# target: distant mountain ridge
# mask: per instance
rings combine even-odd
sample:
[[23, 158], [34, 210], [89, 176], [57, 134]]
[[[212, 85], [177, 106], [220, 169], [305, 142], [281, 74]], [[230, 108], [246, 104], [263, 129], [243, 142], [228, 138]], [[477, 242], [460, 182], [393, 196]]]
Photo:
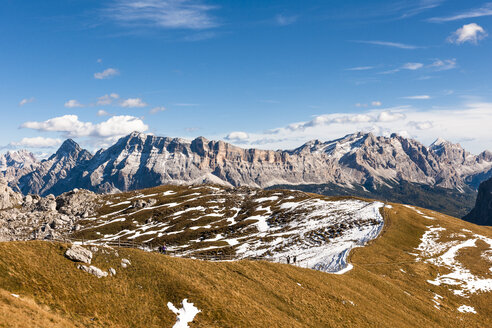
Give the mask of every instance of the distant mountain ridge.
[[74, 188], [83, 188], [98, 192], [111, 192], [133, 190], [167, 184], [188, 184], [211, 183], [229, 186], [271, 187], [277, 185], [332, 184], [350, 189], [359, 186], [367, 190], [376, 189], [380, 186], [391, 186], [402, 181], [463, 191], [477, 189], [478, 183], [492, 175], [492, 152], [485, 151], [478, 155], [471, 155], [460, 146], [440, 139], [428, 147], [417, 141], [394, 134], [389, 137], [375, 136], [370, 133], [354, 133], [333, 141], [323, 142], [317, 140], [311, 141], [293, 150], [281, 150], [277, 151], [253, 149], [244, 149], [222, 141], [210, 141], [202, 137], [190, 141], [178, 138], [161, 137], [134, 132], [120, 139], [112, 146], [93, 155], [72, 140], [65, 141], [57, 152], [46, 160], [32, 164], [30, 170], [11, 168], [16, 174], [4, 175], [10, 185], [26, 194], [32, 193], [44, 195], [52, 193], [57, 195]]

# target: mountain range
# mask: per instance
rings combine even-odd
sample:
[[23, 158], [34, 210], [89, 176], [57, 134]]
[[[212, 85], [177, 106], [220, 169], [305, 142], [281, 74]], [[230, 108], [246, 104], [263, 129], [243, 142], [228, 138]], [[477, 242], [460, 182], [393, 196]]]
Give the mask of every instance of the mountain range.
[[405, 192], [399, 186], [407, 184], [410, 189], [426, 194], [438, 195], [451, 193], [451, 200], [437, 200], [432, 202], [452, 202], [458, 198], [467, 198], [463, 206], [456, 204], [446, 212], [457, 216], [465, 214], [473, 205], [477, 188], [481, 182], [492, 176], [492, 152], [486, 150], [478, 155], [470, 154], [459, 145], [439, 139], [428, 147], [415, 140], [393, 134], [389, 137], [377, 136], [370, 133], [354, 133], [332, 141], [325, 142], [313, 140], [293, 150], [273, 150], [244, 149], [222, 141], [211, 141], [201, 137], [191, 140], [163, 137], [135, 132], [120, 139], [112, 146], [92, 154], [70, 139], [66, 140], [54, 155], [45, 160], [36, 161], [26, 151], [12, 152], [0, 158], [0, 169], [11, 187], [25, 194], [57, 195], [75, 188], [81, 188], [103, 193], [141, 189], [166, 184], [194, 184], [209, 183], [227, 186], [244, 186], [266, 188], [284, 187], [300, 189], [309, 186], [325, 186], [320, 193], [331, 194], [335, 189], [343, 193], [367, 193], [390, 199]]

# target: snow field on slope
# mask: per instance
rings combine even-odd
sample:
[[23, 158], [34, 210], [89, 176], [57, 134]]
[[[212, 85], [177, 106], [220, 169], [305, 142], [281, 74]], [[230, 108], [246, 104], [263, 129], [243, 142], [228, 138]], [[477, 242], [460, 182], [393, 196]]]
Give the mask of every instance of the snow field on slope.
[[[439, 241], [446, 229], [439, 226], [431, 226], [422, 236], [420, 245], [416, 248], [420, 252], [420, 256], [416, 259], [445, 268], [451, 272], [445, 274], [439, 273], [435, 279], [429, 279], [427, 282], [436, 286], [447, 285], [452, 292], [456, 295], [467, 297], [475, 293], [492, 291], [492, 279], [488, 278], [480, 277], [474, 274], [460, 262], [457, 260], [458, 252], [462, 249], [477, 246], [478, 239], [488, 244], [492, 249], [492, 239], [478, 234], [472, 234], [470, 230], [462, 229], [463, 232], [469, 235], [457, 234], [452, 234], [449, 236], [461, 238], [459, 240]], [[488, 251], [481, 255], [485, 258]], [[468, 238], [462, 241], [463, 237]]]
[[[209, 188], [208, 194], [196, 192], [200, 188], [189, 188], [195, 192], [183, 195], [175, 192], [161, 192], [160, 195], [171, 196], [159, 201], [152, 206], [136, 209], [130, 205], [101, 216], [81, 229], [91, 229], [99, 237], [91, 242], [103, 242], [121, 239], [159, 242], [162, 238], [173, 237], [179, 244], [168, 243], [169, 250], [179, 250], [179, 256], [192, 256], [199, 253], [227, 248], [236, 259], [243, 259], [251, 257], [264, 257], [274, 261], [286, 263], [287, 257], [296, 258], [296, 265], [332, 273], [343, 273], [353, 268], [346, 262], [351, 249], [362, 246], [379, 235], [384, 223], [380, 211], [384, 203], [350, 199], [333, 201], [309, 196], [298, 191], [286, 191], [275, 194], [253, 190], [236, 192], [232, 195], [219, 188]], [[162, 208], [177, 208], [161, 219], [152, 217], [153, 210]], [[124, 222], [124, 229], [118, 230], [118, 225], [114, 225], [114, 233], [108, 233], [112, 224]], [[145, 195], [140, 194], [131, 198], [137, 199], [151, 199]], [[119, 199], [118, 206], [129, 205], [125, 199]], [[104, 227], [106, 232], [102, 234], [96, 230]], [[138, 212], [139, 222], [133, 218]], [[177, 237], [181, 235], [191, 237]]]

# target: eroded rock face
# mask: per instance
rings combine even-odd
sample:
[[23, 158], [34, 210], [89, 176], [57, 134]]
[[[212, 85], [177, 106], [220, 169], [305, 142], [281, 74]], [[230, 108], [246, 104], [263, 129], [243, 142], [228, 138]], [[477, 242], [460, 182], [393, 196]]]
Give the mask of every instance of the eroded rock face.
[[63, 194], [56, 198], [52, 195], [42, 197], [35, 195], [28, 195], [23, 198], [20, 194], [11, 192], [13, 191], [5, 185], [0, 183], [0, 189], [2, 192], [0, 196], [0, 202], [4, 208], [0, 213], [0, 241], [24, 240], [37, 239], [56, 239], [61, 237], [70, 232], [75, 231], [81, 227], [77, 222], [94, 214], [98, 205], [95, 201], [96, 197], [94, 193], [84, 190], [76, 190]]
[[97, 205], [93, 202], [96, 198], [96, 194], [92, 192], [85, 190], [74, 189], [74, 190], [65, 193], [56, 198], [56, 209], [61, 213], [68, 215], [77, 216], [87, 218], [95, 209]]
[[492, 172], [492, 154], [486, 151], [477, 156], [469, 154], [461, 146], [439, 139], [428, 148], [415, 140], [402, 137], [395, 134], [388, 137], [375, 136], [370, 133], [355, 133], [333, 141], [323, 142], [317, 140], [311, 141], [294, 150], [276, 150], [244, 149], [222, 141], [211, 141], [201, 137], [190, 141], [177, 138], [160, 137], [138, 133], [133, 133], [122, 138], [108, 149], [98, 151], [94, 156], [82, 149], [73, 140], [67, 140], [57, 152], [47, 160], [40, 162], [35, 170], [8, 183], [17, 186], [25, 194], [34, 193], [44, 195], [51, 193], [57, 195], [75, 188], [82, 188], [97, 192], [114, 192], [141, 189], [166, 184], [194, 184], [209, 183], [230, 186], [268, 187], [273, 185], [306, 184], [325, 184], [332, 183], [342, 186], [360, 185], [371, 188], [383, 184], [403, 181], [460, 190], [470, 185], [474, 190], [486, 172]]
[[8, 208], [14, 207], [20, 204], [22, 200], [22, 195], [13, 191], [8, 185], [6, 180], [4, 178], [0, 177], [0, 210]]
[[71, 190], [77, 186], [65, 187], [74, 183], [75, 181], [71, 180], [71, 172], [74, 167], [81, 167], [93, 157], [88, 151], [83, 149], [76, 143], [72, 140], [68, 138], [61, 146], [56, 153], [49, 158], [38, 163], [34, 169], [27, 172], [22, 171], [11, 178], [10, 185], [16, 185], [23, 194], [33, 194], [46, 195], [51, 194], [58, 195], [64, 192]]
[[81, 246], [77, 245], [72, 245], [65, 253], [66, 257], [73, 261], [86, 263], [87, 264], [91, 264], [91, 262], [93, 255], [91, 251]]
[[476, 224], [492, 226], [492, 178], [481, 183], [479, 189], [475, 207], [468, 215], [463, 218], [465, 220]]

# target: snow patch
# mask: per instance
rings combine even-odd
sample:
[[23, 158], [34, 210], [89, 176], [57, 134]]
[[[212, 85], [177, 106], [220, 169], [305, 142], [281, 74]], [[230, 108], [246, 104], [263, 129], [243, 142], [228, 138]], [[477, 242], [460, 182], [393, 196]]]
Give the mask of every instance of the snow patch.
[[258, 203], [269, 201], [274, 201], [278, 200], [279, 197], [277, 196], [270, 196], [272, 197], [268, 197], [258, 198], [254, 201]]
[[427, 280], [428, 283], [438, 286], [443, 285], [453, 286], [452, 290], [454, 294], [464, 297], [469, 297], [469, 295], [479, 292], [487, 292], [492, 291], [492, 279], [477, 277], [461, 263], [456, 258], [459, 251], [464, 248], [471, 247], [476, 247], [476, 241], [481, 240], [487, 242], [492, 249], [492, 239], [476, 234], [473, 237], [466, 240], [454, 240], [446, 242], [439, 242], [442, 233], [445, 229], [439, 226], [431, 228], [422, 236], [420, 245], [416, 249], [420, 251], [420, 256], [416, 259], [422, 261], [450, 270], [452, 272], [445, 274], [438, 274], [436, 278], [432, 280]]
[[189, 328], [188, 323], [192, 322], [197, 314], [201, 311], [186, 299], [182, 300], [182, 308], [178, 309], [170, 302], [167, 303], [168, 308], [175, 314], [177, 315], [177, 320], [173, 327], [174, 328]]
[[477, 314], [477, 313], [473, 307], [465, 305], [461, 305], [457, 310], [462, 313], [470, 313]]

